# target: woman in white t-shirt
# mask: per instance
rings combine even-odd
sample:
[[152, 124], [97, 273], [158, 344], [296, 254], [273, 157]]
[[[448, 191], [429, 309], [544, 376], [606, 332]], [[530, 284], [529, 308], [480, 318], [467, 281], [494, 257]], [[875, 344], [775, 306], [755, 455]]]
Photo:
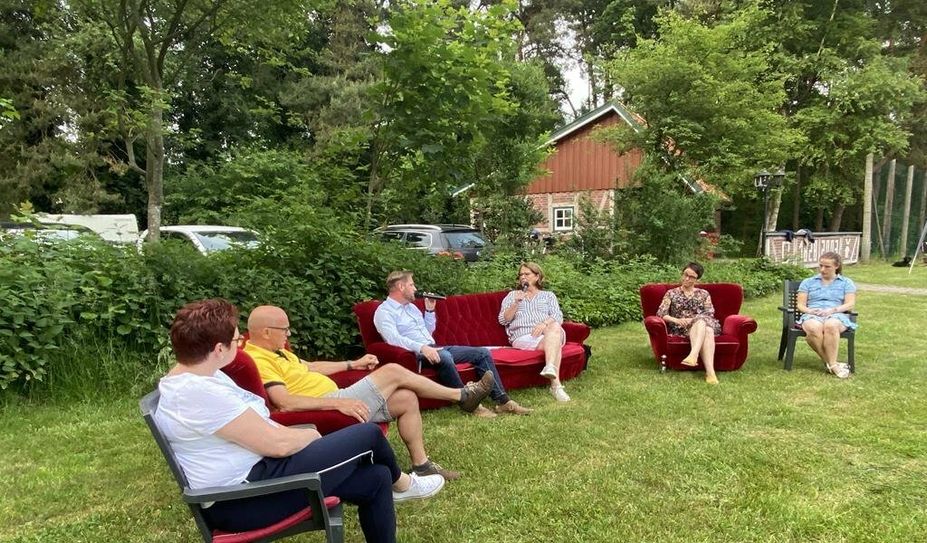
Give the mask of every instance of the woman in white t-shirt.
[[511, 345], [517, 349], [530, 350], [543, 350], [545, 354], [545, 365], [539, 374], [551, 381], [550, 390], [556, 401], [565, 402], [571, 401], [559, 379], [559, 372], [565, 336], [562, 328], [563, 316], [556, 295], [544, 289], [544, 275], [539, 265], [533, 262], [525, 262], [520, 266], [517, 281], [518, 288], [508, 293], [502, 302], [498, 318], [500, 324], [504, 325]]
[[[439, 491], [445, 482], [440, 475], [418, 476], [401, 472], [389, 444], [375, 424], [358, 424], [323, 437], [315, 430], [284, 427], [272, 421], [263, 399], [240, 388], [220, 370], [234, 359], [239, 336], [237, 308], [225, 300], [213, 299], [186, 304], [177, 314], [171, 328], [171, 340], [178, 362], [159, 383], [160, 399], [154, 420], [171, 444], [192, 488], [232, 485], [302, 473], [319, 472], [324, 493], [357, 505], [361, 527], [368, 542], [394, 542], [396, 531], [394, 501], [429, 497]], [[203, 511], [211, 527], [228, 531], [246, 531], [272, 524], [309, 506], [304, 490], [294, 490], [266, 496], [216, 503]]]

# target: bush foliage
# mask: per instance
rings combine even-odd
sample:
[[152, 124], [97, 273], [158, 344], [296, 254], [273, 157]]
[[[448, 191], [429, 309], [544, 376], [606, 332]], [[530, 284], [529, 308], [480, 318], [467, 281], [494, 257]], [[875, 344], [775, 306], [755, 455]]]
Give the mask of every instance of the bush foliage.
[[[78, 368], [72, 366], [100, 358], [136, 359], [154, 375], [154, 363], [167, 348], [167, 329], [175, 311], [190, 300], [220, 296], [240, 306], [244, 318], [252, 307], [267, 303], [282, 306], [291, 317], [294, 346], [307, 357], [338, 357], [357, 349], [359, 341], [351, 306], [359, 301], [385, 296], [384, 277], [394, 269], [413, 269], [419, 288], [451, 294], [512, 288], [522, 255], [498, 252], [493, 259], [470, 266], [448, 258], [430, 256], [367, 239], [326, 210], [301, 203], [281, 210], [269, 203], [252, 208], [251, 217], [265, 220], [265, 242], [258, 250], [231, 250], [205, 257], [186, 247], [167, 242], [147, 247], [142, 255], [134, 249], [83, 242], [46, 245], [24, 238], [0, 241], [0, 389], [28, 390], [48, 388], [50, 373], [59, 372], [58, 385], [73, 375], [93, 384], [94, 371], [107, 373], [97, 381], [118, 381], [114, 367]], [[645, 282], [678, 280], [678, 269], [648, 259], [586, 261], [548, 254], [539, 260], [569, 319], [604, 326], [641, 318], [637, 290]], [[801, 269], [778, 267], [759, 260], [708, 264], [705, 280], [742, 282], [749, 297], [776, 291], [783, 277], [799, 277]], [[129, 367], [127, 374], [141, 370]], [[138, 377], [127, 375], [127, 383]]]

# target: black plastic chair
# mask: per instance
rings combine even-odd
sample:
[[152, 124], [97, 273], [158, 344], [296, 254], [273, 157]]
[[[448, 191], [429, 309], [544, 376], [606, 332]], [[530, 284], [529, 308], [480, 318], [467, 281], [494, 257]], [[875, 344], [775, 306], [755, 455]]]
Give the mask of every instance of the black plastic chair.
[[[784, 370], [792, 370], [795, 343], [798, 337], [805, 337], [807, 333], [796, 323], [802, 314], [796, 308], [798, 288], [801, 281], [783, 280], [783, 305], [778, 308], [782, 313], [782, 327], [778, 357], [779, 361], [784, 359]], [[848, 340], [848, 364], [851, 373], [855, 373], [855, 330], [847, 329], [839, 336]], [[851, 321], [856, 323], [858, 314], [854, 312], [848, 312]]]
[[[152, 419], [161, 396], [156, 389], [140, 400], [140, 408], [147, 425], [166, 460], [179, 486], [184, 500], [190, 509], [203, 541], [207, 543], [236, 543], [267, 542], [309, 531], [325, 530], [328, 543], [343, 543], [343, 514], [340, 499], [336, 497], [326, 497], [322, 494], [320, 478], [316, 473], [297, 475], [231, 486], [191, 489], [170, 444]], [[306, 489], [310, 506], [269, 526], [245, 532], [225, 532], [211, 528], [203, 515], [203, 504], [272, 494], [295, 489]]]

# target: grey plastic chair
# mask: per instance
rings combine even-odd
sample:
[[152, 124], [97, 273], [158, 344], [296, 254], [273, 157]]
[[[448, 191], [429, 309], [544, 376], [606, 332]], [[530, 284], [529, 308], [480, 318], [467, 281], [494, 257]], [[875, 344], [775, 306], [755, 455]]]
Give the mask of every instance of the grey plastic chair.
[[[139, 403], [142, 414], [180, 489], [184, 501], [189, 507], [201, 536], [206, 543], [235, 543], [268, 542], [308, 531], [325, 530], [328, 543], [343, 543], [343, 514], [340, 499], [336, 497], [325, 497], [322, 492], [319, 475], [315, 473], [297, 475], [231, 486], [196, 489], [191, 488], [170, 444], [152, 419], [161, 396], [156, 389], [141, 399]], [[272, 494], [295, 489], [306, 489], [310, 506], [274, 524], [252, 531], [231, 533], [211, 528], [203, 515], [203, 504]]]
[[[783, 280], [783, 305], [778, 307], [782, 314], [782, 327], [778, 357], [778, 361], [784, 359], [784, 370], [792, 370], [796, 338], [806, 336], [804, 330], [796, 323], [802, 314], [796, 308], [798, 288], [801, 281]], [[855, 373], [855, 331], [847, 329], [839, 336], [848, 340], [848, 363], [851, 373]], [[848, 315], [853, 322], [857, 321], [858, 313], [849, 311]]]

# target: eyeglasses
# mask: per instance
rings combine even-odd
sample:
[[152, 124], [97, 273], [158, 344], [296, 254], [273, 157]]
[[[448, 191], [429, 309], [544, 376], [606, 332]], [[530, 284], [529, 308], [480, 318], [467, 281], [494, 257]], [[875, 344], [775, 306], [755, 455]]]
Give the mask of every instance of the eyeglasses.
[[518, 274], [519, 277], [526, 276], [534, 275], [534, 273], [532, 272], [522, 272]]
[[233, 337], [230, 343], [236, 344], [237, 346], [241, 347], [246, 341], [246, 337], [243, 335], [238, 335], [234, 337]]
[[267, 328], [284, 331], [284, 332], [286, 336], [290, 336], [291, 335], [291, 331], [290, 327], [269, 326], [265, 327]]
[[698, 276], [693, 274], [683, 273], [682, 276], [687, 279], [697, 280], [698, 278]]

